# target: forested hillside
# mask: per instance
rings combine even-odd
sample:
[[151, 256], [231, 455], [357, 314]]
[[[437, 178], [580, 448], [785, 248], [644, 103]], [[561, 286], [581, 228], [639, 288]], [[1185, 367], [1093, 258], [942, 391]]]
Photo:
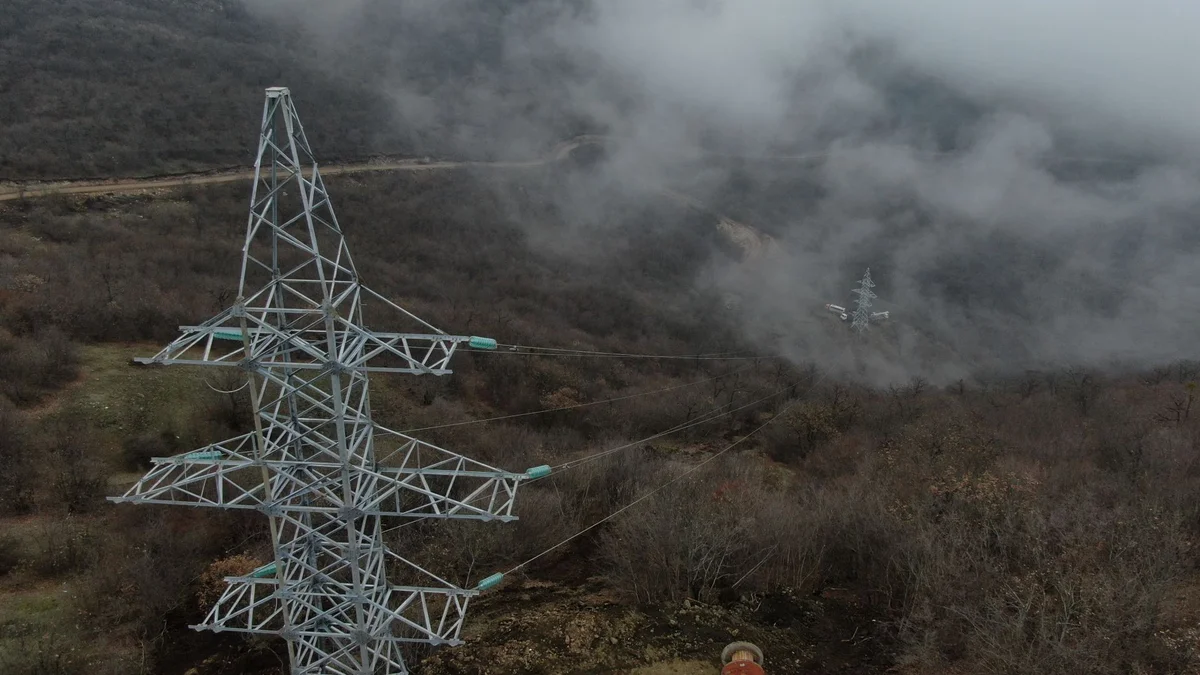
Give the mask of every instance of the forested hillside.
[[[388, 546], [464, 588], [497, 571], [512, 570], [503, 584], [472, 601], [460, 648], [412, 648], [404, 658], [426, 675], [588, 672], [689, 675], [716, 672], [722, 646], [737, 639], [761, 645], [771, 674], [1175, 675], [1200, 669], [1200, 410], [1196, 410], [1200, 173], [1153, 138], [1168, 110], [1116, 108], [1147, 134], [1117, 134], [1086, 104], [988, 84], [1011, 71], [969, 50], [949, 65], [918, 57], [968, 33], [915, 34], [911, 15], [881, 38], [890, 7], [830, 19], [814, 3], [599, 0], [62, 0], [7, 0], [0, 9], [0, 182], [152, 175], [252, 164], [264, 86], [289, 86], [321, 164], [382, 154], [468, 158], [486, 164], [406, 162], [396, 171], [326, 174], [333, 203], [362, 282], [445, 331], [497, 338], [499, 351], [460, 350], [449, 377], [372, 375], [370, 397], [376, 422], [513, 472], [554, 464], [553, 475], [521, 487], [514, 524], [422, 520], [387, 532]], [[130, 365], [234, 302], [250, 185], [112, 186], [111, 194], [34, 196], [14, 189], [0, 205], [0, 675], [266, 675], [287, 672], [285, 642], [189, 630], [213, 605], [227, 576], [251, 572], [273, 556], [262, 515], [112, 504], [158, 457], [175, 455], [252, 429], [251, 403], [240, 374]], [[845, 303], [868, 267], [886, 320], [857, 335], [825, 303]], [[1070, 72], [1050, 93], [1086, 97], [1090, 65], [1064, 53], [1036, 70]], [[1071, 19], [1081, 50], [1105, 32]], [[487, 160], [536, 158], [547, 161], [486, 166]], [[587, 132], [589, 146], [554, 145]], [[1002, 17], [1029, 10], [1006, 2]]]
[[309, 139], [327, 162], [381, 154], [486, 157], [536, 155], [540, 149], [589, 127], [587, 120], [567, 114], [566, 69], [543, 65], [531, 68], [541, 92], [526, 91], [532, 71], [493, 72], [505, 48], [499, 34], [518, 2], [483, 3], [466, 11], [471, 29], [430, 31], [384, 2], [374, 8], [379, 14], [333, 36], [321, 34], [321, 10], [337, 15], [336, 8], [280, 7], [277, 12], [252, 11], [242, 0], [66, 0], [60, 3], [10, 0], [0, 18], [0, 180], [149, 175], [244, 165], [253, 161], [254, 123], [259, 118], [261, 90], [267, 86], [289, 85], [302, 108]]
[[381, 152], [412, 153], [415, 141], [401, 130], [385, 97], [368, 82], [344, 73], [325, 72], [300, 37], [260, 20], [237, 2], [210, 0], [159, 2], [132, 0], [69, 0], [59, 3], [10, 0], [0, 14], [0, 166], [0, 180], [154, 174], [252, 163], [255, 123], [260, 116], [262, 88], [285, 83], [302, 93], [311, 142], [325, 149], [326, 160]]
[[[390, 540], [396, 548], [461, 584], [527, 559], [712, 457], [711, 463], [607, 524], [538, 560], [501, 589], [474, 602], [463, 648], [409, 655], [432, 674], [627, 669], [658, 664], [705, 673], [723, 644], [740, 636], [761, 644], [779, 673], [992, 670], [1019, 673], [1182, 673], [1195, 665], [1196, 568], [1193, 550], [1200, 511], [1192, 362], [1127, 373], [1066, 369], [973, 379], [938, 389], [921, 380], [883, 390], [850, 385], [775, 358], [692, 361], [533, 357], [504, 352], [458, 355], [451, 378], [375, 377], [372, 398], [379, 422], [512, 469], [613, 451], [521, 493], [516, 525], [423, 523]], [[152, 353], [183, 324], [228, 304], [237, 263], [245, 185], [141, 196], [16, 202], [0, 208], [0, 242], [12, 284], [0, 298], [3, 340], [2, 542], [0, 668], [9, 673], [278, 673], [281, 643], [189, 632], [214, 597], [222, 577], [259, 565], [269, 551], [262, 520], [183, 509], [116, 506], [101, 501], [133, 481], [152, 456], [171, 455], [248, 428], [248, 401], [233, 380], [180, 369], [131, 368], [127, 359]], [[703, 353], [754, 350], [740, 339], [717, 289], [704, 291], [705, 270], [712, 264], [739, 265], [717, 243], [711, 221], [665, 200], [619, 201], [594, 215], [615, 225], [589, 236], [554, 205], [562, 172], [541, 170], [498, 179], [465, 173], [330, 179], [348, 240], [367, 283], [440, 326], [514, 342], [640, 353]], [[565, 409], [490, 423], [431, 427], [556, 408]]]

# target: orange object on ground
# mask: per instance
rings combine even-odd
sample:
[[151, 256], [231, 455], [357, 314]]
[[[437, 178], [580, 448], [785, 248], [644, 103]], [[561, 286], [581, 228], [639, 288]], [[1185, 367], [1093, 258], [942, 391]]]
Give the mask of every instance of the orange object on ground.
[[735, 642], [726, 646], [722, 653], [722, 661], [724, 665], [721, 672], [722, 675], [765, 675], [762, 667], [763, 655], [761, 649], [749, 642]]

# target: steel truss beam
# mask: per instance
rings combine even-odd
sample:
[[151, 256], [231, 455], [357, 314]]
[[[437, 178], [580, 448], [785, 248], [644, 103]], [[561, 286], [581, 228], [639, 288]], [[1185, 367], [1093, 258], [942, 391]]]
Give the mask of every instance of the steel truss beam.
[[[269, 518], [275, 561], [248, 575], [228, 578], [226, 590], [196, 629], [281, 635], [288, 642], [292, 673], [360, 675], [407, 672], [400, 650], [405, 643], [457, 644], [469, 600], [477, 591], [459, 588], [385, 548], [382, 518], [512, 520], [516, 490], [526, 475], [504, 471], [376, 425], [371, 419], [368, 372], [444, 375], [458, 345], [482, 339], [448, 335], [361, 284], [287, 88], [267, 89], [237, 299], [233, 305], [202, 325], [181, 327], [183, 334], [145, 364], [236, 367], [246, 373], [256, 426], [253, 432], [172, 457], [155, 459], [152, 469], [116, 501], [259, 510]], [[362, 309], [369, 303], [407, 325], [414, 332], [376, 332], [364, 326]]]

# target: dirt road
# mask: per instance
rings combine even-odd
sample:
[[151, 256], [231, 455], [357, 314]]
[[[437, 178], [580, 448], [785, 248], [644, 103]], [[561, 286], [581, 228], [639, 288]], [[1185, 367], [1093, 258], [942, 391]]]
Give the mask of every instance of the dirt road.
[[[254, 175], [253, 169], [239, 169], [222, 172], [212, 172], [143, 178], [127, 178], [29, 183], [0, 184], [0, 201], [40, 197], [58, 194], [91, 194], [126, 193], [196, 185], [206, 185], [251, 180]], [[519, 161], [461, 161], [410, 159], [326, 165], [320, 168], [322, 176], [381, 171], [432, 171], [471, 167], [476, 168], [510, 169], [531, 168], [567, 159], [572, 151], [582, 146], [603, 143], [603, 136], [583, 135], [559, 143], [541, 158]]]
[[[122, 178], [91, 180], [0, 184], [0, 201], [35, 198], [53, 195], [124, 194], [196, 185], [207, 185], [253, 180], [255, 170], [248, 168], [224, 171], [142, 178]], [[588, 145], [599, 145], [605, 143], [605, 137], [596, 135], [581, 135], [558, 143], [540, 158], [520, 161], [464, 161], [409, 159], [326, 165], [319, 170], [323, 176], [385, 171], [433, 171], [463, 168], [504, 169], [532, 168], [566, 160], [575, 149]], [[736, 221], [684, 194], [668, 189], [661, 189], [662, 194], [683, 206], [709, 214], [716, 218], [718, 228], [750, 259], [757, 259], [776, 246], [773, 239], [750, 225]]]
[[[123, 193], [196, 185], [226, 183], [252, 179], [254, 173], [252, 168], [238, 169], [156, 177], [61, 181], [0, 182], [0, 201], [39, 197], [57, 194], [90, 194]], [[381, 171], [428, 171], [466, 168], [516, 169], [537, 167], [567, 159], [573, 150], [586, 145], [603, 145], [607, 140], [604, 135], [578, 135], [560, 142], [539, 158], [515, 161], [464, 161], [419, 159], [379, 160], [322, 166], [321, 171], [326, 176]], [[756, 162], [808, 162], [828, 159], [829, 151], [802, 154], [780, 155], [737, 155], [717, 153], [699, 153], [692, 160], [734, 160]], [[1126, 160], [1113, 158], [1054, 156], [1054, 160], [1073, 164], [1130, 163]], [[682, 194], [667, 192], [669, 196], [693, 208], [710, 211]], [[922, 155], [929, 158], [954, 157], [957, 153], [933, 152]], [[723, 217], [735, 229], [747, 225]]]

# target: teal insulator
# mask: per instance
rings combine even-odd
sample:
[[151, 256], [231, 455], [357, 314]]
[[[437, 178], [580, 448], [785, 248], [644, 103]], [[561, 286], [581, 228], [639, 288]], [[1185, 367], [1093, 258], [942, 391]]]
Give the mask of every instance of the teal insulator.
[[240, 329], [227, 329], [225, 330], [214, 331], [212, 335], [216, 339], [221, 339], [235, 341], [242, 341], [242, 335]]
[[542, 478], [551, 474], [552, 470], [549, 465], [542, 465], [530, 468], [525, 473], [525, 477], [532, 479]]
[[476, 589], [481, 591], [490, 589], [498, 585], [502, 580], [504, 576], [503, 573], [496, 573], [481, 580], [476, 587]]
[[253, 571], [249, 576], [255, 578], [263, 578], [275, 575], [278, 568], [274, 562]]
[[209, 461], [222, 459], [223, 455], [222, 451], [196, 451], [184, 455], [184, 459], [190, 461]]
[[469, 346], [476, 349], [491, 350], [495, 350], [497, 347], [497, 341], [490, 338], [473, 336], [469, 338]]

